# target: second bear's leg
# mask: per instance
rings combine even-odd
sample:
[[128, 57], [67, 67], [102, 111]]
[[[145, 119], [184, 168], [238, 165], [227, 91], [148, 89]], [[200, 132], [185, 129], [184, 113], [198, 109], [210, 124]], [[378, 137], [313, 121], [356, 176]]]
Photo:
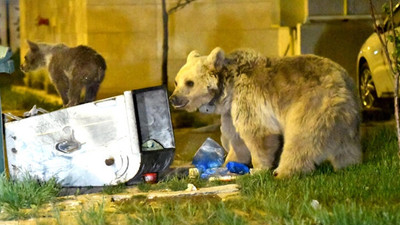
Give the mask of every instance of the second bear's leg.
[[229, 141], [228, 155], [227, 156], [225, 160], [225, 164], [232, 161], [235, 162], [244, 163], [242, 164], [250, 165], [251, 161], [251, 156], [249, 151], [247, 147], [241, 138], [237, 135], [234, 135]]
[[231, 114], [230, 116], [230, 111], [221, 115], [221, 142], [226, 151], [228, 151], [228, 154], [225, 160], [225, 164], [231, 161], [238, 162], [250, 165], [251, 159], [250, 153], [247, 147], [236, 131], [236, 129], [233, 124]]
[[281, 148], [282, 144], [282, 140], [281, 135], [277, 134], [270, 134], [263, 137], [257, 137], [253, 135], [249, 134], [241, 134], [242, 139], [250, 151], [251, 155], [252, 162], [254, 169], [272, 169], [276, 160], [277, 156], [277, 152], [279, 152]]

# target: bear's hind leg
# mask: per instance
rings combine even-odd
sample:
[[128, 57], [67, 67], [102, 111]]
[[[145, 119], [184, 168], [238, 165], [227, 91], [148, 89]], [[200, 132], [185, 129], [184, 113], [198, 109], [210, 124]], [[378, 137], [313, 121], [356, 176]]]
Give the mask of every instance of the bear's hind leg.
[[100, 86], [100, 83], [96, 82], [94, 82], [86, 85], [85, 96], [84, 102], [86, 103], [94, 101], [96, 98], [96, 96]]
[[362, 160], [362, 154], [360, 145], [358, 140], [357, 140], [352, 139], [351, 141], [349, 137], [349, 140], [344, 140], [342, 145], [337, 146], [336, 149], [332, 149], [332, 154], [328, 159], [330, 163], [331, 163], [335, 170], [338, 170], [346, 167], [352, 165], [360, 163]]
[[67, 107], [78, 105], [80, 101], [81, 91], [82, 93], [83, 86], [82, 82], [79, 81], [79, 78], [74, 77], [74, 79], [70, 82], [68, 92], [68, 97], [69, 101], [67, 105]]
[[278, 178], [287, 177], [297, 173], [309, 173], [315, 169], [315, 163], [319, 163], [321, 160], [320, 148], [319, 150], [317, 146], [313, 145], [313, 139], [312, 134], [308, 136], [309, 132], [293, 132], [294, 130], [289, 128], [290, 132], [286, 132], [285, 141], [280, 159], [278, 168], [274, 171], [274, 175]]

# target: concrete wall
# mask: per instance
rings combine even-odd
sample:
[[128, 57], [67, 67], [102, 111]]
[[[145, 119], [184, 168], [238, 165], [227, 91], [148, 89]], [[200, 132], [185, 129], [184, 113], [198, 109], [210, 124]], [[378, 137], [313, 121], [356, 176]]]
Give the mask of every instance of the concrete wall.
[[27, 50], [26, 40], [41, 41], [41, 42], [56, 43], [62, 42], [70, 45], [85, 44], [86, 4], [80, 0], [54, 0], [50, 1], [28, 0], [21, 0], [20, 5], [20, 9], [21, 13], [20, 17], [21, 41], [21, 53], [25, 53]]
[[[368, 37], [373, 32], [372, 21], [370, 17], [370, 8], [369, 1], [351, 0], [281, 0], [281, 25], [290, 27], [297, 26], [298, 34], [296, 46], [298, 49], [297, 54], [315, 54], [330, 58], [343, 66], [355, 80], [356, 77], [356, 59], [361, 46]], [[376, 10], [381, 13], [381, 7], [386, 0], [373, 0]]]
[[[54, 0], [50, 1], [30, 0], [21, 0], [21, 27], [22, 55], [27, 51], [26, 39], [54, 43], [63, 42], [71, 46], [86, 44], [97, 50], [105, 57], [108, 67], [105, 79], [101, 87], [98, 97], [102, 98], [119, 94], [126, 90], [161, 85], [162, 28], [161, 5], [161, 0]], [[170, 15], [169, 22], [169, 87], [172, 88], [174, 77], [178, 70], [184, 63], [187, 55], [191, 50], [196, 49], [207, 55], [215, 46], [220, 46], [228, 52], [237, 48], [254, 48], [266, 55], [272, 56], [283, 55], [289, 46], [289, 55], [292, 47], [289, 28], [280, 26], [280, 0], [198, 0]], [[50, 19], [50, 26], [37, 25], [38, 16]], [[177, 0], [167, 0], [167, 8], [171, 8], [176, 4]]]
[[10, 48], [15, 52], [19, 47], [19, 0], [0, 0], [0, 45], [12, 47]]
[[[357, 16], [364, 16], [364, 18], [370, 15], [370, 4], [368, 0], [280, 0], [281, 16], [281, 25], [284, 26], [295, 27], [298, 23], [303, 24], [310, 20], [317, 18], [325, 17], [324, 19], [338, 17], [342, 16], [343, 17], [353, 18]], [[381, 7], [388, 0], [372, 0], [373, 3], [378, 12], [381, 12]]]
[[301, 54], [315, 54], [330, 58], [344, 67], [353, 78], [355, 81], [356, 77], [356, 68], [357, 56], [363, 43], [373, 31], [372, 22], [371, 20], [352, 20], [348, 21], [338, 20], [325, 22], [316, 22], [304, 24], [300, 28], [300, 36]]
[[7, 44], [7, 32], [6, 28], [7, 26], [6, 9], [7, 11], [6, 5], [6, 1], [4, 0], [0, 0], [0, 45], [6, 46]]

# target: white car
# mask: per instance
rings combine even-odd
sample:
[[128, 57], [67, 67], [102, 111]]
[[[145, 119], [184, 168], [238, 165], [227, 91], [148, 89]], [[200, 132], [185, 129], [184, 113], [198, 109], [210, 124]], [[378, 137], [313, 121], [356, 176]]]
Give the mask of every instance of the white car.
[[[368, 38], [362, 46], [358, 55], [357, 64], [357, 83], [363, 109], [367, 110], [377, 108], [387, 108], [391, 106], [393, 101], [392, 99], [394, 95], [394, 76], [389, 67], [382, 45], [376, 32], [375, 32], [368, 37]], [[394, 13], [394, 23], [396, 27], [400, 25], [400, 9], [397, 4]], [[390, 24], [387, 19], [379, 28], [381, 32], [388, 32], [390, 29]], [[391, 53], [393, 49], [393, 45], [389, 41], [389, 52]]]

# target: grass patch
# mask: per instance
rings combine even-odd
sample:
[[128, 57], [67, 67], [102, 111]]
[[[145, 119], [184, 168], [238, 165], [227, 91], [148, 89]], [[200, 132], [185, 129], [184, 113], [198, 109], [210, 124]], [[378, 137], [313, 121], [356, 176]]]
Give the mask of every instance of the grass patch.
[[125, 191], [127, 187], [126, 187], [125, 183], [119, 183], [119, 184], [112, 186], [104, 186], [102, 192], [103, 193], [109, 195], [111, 195], [121, 193]]
[[[241, 192], [247, 206], [238, 209], [246, 211], [251, 220], [260, 221], [262, 220], [272, 224], [286, 223], [295, 224], [301, 223], [312, 224], [394, 224], [400, 220], [400, 215], [396, 212], [400, 210], [400, 178], [399, 180], [400, 162], [396, 152], [397, 140], [393, 129], [385, 127], [369, 134], [363, 139], [364, 163], [359, 165], [335, 172], [327, 166], [320, 168], [311, 175], [282, 180], [275, 180], [269, 171], [251, 176], [244, 176], [238, 181], [241, 187]], [[311, 206], [312, 200], [317, 200], [320, 204], [317, 209]], [[247, 210], [257, 208], [269, 214], [261, 215], [255, 210]]]
[[218, 196], [211, 195], [211, 196], [179, 197], [154, 199], [150, 200], [145, 197], [139, 196], [131, 199], [122, 203], [119, 207], [120, 212], [127, 214], [128, 224], [172, 224], [246, 224], [245, 219], [237, 215], [232, 211], [228, 209]]
[[138, 184], [138, 187], [140, 191], [145, 192], [157, 190], [161, 190], [180, 191], [187, 189], [189, 183], [194, 185], [196, 188], [200, 188], [220, 185], [225, 184], [234, 183], [234, 181], [230, 182], [222, 181], [212, 181], [210, 182], [204, 179], [198, 178], [200, 177], [195, 178], [183, 177], [172, 176], [167, 178], [166, 179], [155, 184], [142, 183]]
[[[76, 218], [79, 224], [104, 224], [116, 217], [126, 219], [120, 223], [133, 224], [260, 224], [343, 224], [349, 225], [370, 224], [398, 224], [400, 220], [400, 160], [397, 154], [397, 140], [394, 129], [390, 127], [382, 127], [368, 133], [362, 139], [364, 155], [364, 163], [335, 172], [329, 164], [324, 164], [318, 167], [316, 171], [309, 175], [303, 176], [295, 176], [291, 178], [280, 180], [275, 179], [270, 171], [266, 171], [239, 177], [236, 181], [240, 188], [240, 194], [232, 198], [222, 199], [215, 195], [149, 199], [143, 195], [134, 196], [130, 199], [114, 203], [115, 211], [106, 211], [104, 202], [81, 210]], [[14, 209], [14, 218], [18, 218], [23, 209], [39, 207], [44, 201], [50, 201], [56, 194], [52, 187], [57, 187], [56, 183], [43, 184], [29, 180], [20, 183], [1, 178], [0, 183], [2, 192], [0, 198], [0, 206], [3, 211]], [[142, 184], [138, 186], [142, 191], [161, 190], [183, 190], [187, 188], [187, 184], [192, 183], [198, 188], [222, 184], [218, 182], [209, 182], [199, 179], [171, 177], [156, 184]], [[37, 196], [48, 196], [49, 198], [41, 197], [42, 200], [33, 200]], [[16, 188], [25, 184], [30, 188], [24, 188]], [[37, 189], [32, 187], [39, 184]]]
[[[270, 171], [266, 171], [241, 177], [236, 181], [240, 186], [241, 192], [239, 196], [224, 200], [191, 198], [155, 199], [149, 200], [143, 197], [133, 198], [128, 202], [123, 202], [118, 206], [120, 211], [129, 214], [128, 220], [130, 224], [178, 224], [182, 223], [189, 224], [341, 224], [398, 224], [400, 220], [400, 175], [400, 160], [397, 155], [397, 140], [393, 127], [383, 127], [369, 133], [363, 137], [364, 164], [354, 166], [335, 172], [329, 164], [322, 165], [312, 174], [305, 176], [295, 176], [288, 179], [276, 180]], [[183, 179], [168, 181], [164, 185], [168, 186], [168, 182], [179, 182], [186, 183], [190, 181]]]
[[104, 200], [102, 203], [98, 203], [94, 205], [93, 205], [86, 209], [82, 208], [80, 212], [78, 214], [76, 218], [79, 225], [102, 225], [106, 224], [105, 212], [104, 207]]
[[56, 181], [55, 179], [51, 179], [46, 182], [41, 182], [26, 174], [21, 180], [9, 180], [3, 173], [0, 177], [0, 207], [3, 213], [0, 217], [5, 217], [1, 219], [17, 219], [28, 218], [32, 217], [36, 215], [36, 209], [45, 203], [49, 202], [55, 199], [61, 189], [60, 185]]
[[10, 86], [0, 86], [1, 102], [2, 106], [2, 110], [6, 111], [13, 110], [22, 110], [27, 111], [31, 109], [35, 105], [48, 111], [52, 111], [60, 109], [62, 105], [55, 103], [49, 102], [37, 95], [28, 92], [24, 93], [21, 93], [13, 91]]

